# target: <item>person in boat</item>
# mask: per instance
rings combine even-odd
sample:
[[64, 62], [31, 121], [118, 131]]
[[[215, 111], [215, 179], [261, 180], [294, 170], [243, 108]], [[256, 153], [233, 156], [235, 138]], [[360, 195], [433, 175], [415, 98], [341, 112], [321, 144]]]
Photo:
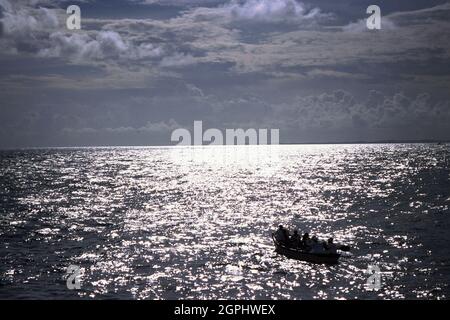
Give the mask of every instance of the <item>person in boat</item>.
[[309, 234], [307, 231], [302, 237], [301, 242], [301, 246], [302, 248], [307, 250], [309, 249], [311, 244], [311, 240], [309, 236]]
[[290, 241], [291, 247], [296, 248], [298, 248], [299, 247], [301, 242], [300, 235], [299, 236], [298, 230], [294, 230], [294, 231], [291, 237], [290, 236]]
[[302, 242], [306, 243], [306, 241], [310, 240], [309, 233], [307, 232], [303, 235], [302, 240]]
[[317, 236], [313, 235], [309, 240], [308, 242], [307, 240], [307, 245], [310, 250], [315, 246], [317, 245], [318, 241], [318, 240]]
[[278, 229], [275, 233], [275, 239], [279, 242], [283, 244], [288, 244], [289, 240], [289, 231], [281, 225], [279, 225]]
[[313, 236], [311, 239], [310, 250], [311, 253], [324, 253], [325, 250], [324, 245], [322, 242], [320, 242], [317, 236]]
[[337, 247], [334, 243], [334, 241], [332, 237], [330, 237], [327, 242], [327, 243], [324, 244], [324, 246], [327, 252], [332, 253], [336, 253], [337, 251]]

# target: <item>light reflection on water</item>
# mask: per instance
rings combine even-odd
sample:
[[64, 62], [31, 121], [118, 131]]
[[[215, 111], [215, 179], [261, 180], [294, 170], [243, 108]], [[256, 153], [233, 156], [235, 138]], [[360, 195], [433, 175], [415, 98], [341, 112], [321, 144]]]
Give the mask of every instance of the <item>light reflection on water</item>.
[[[448, 298], [450, 291], [448, 284], [450, 275], [448, 258], [450, 189], [449, 146], [418, 145], [339, 145], [137, 148], [100, 148], [6, 151], [0, 152], [1, 234], [0, 298], [148, 298], [175, 299], [184, 298], [301, 299], [324, 298]], [[352, 245], [353, 254], [343, 256], [337, 266], [322, 266], [286, 259], [274, 253], [269, 233], [280, 223], [325, 237], [333, 236], [340, 242]], [[81, 265], [82, 287], [80, 291], [67, 290], [63, 276], [69, 264]], [[379, 292], [365, 291], [367, 276], [364, 272], [370, 264], [378, 264], [382, 272], [382, 288]]]

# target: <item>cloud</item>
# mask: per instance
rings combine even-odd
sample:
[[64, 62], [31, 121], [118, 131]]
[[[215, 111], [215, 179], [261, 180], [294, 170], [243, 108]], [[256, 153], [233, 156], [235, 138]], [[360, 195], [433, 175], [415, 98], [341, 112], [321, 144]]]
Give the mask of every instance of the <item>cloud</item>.
[[402, 12], [396, 12], [389, 15], [389, 18], [393, 20], [397, 24], [403, 26], [421, 25], [441, 23], [444, 22], [448, 23], [450, 14], [450, 3], [446, 3], [444, 4], [438, 5], [428, 8], [410, 11]]
[[[337, 90], [317, 95], [298, 97], [296, 103], [274, 107], [275, 118], [291, 127], [303, 130], [310, 129], [316, 130], [350, 132], [355, 129], [361, 131], [367, 130], [382, 136], [383, 130], [396, 131], [398, 136], [409, 132], [422, 130], [430, 132], [447, 127], [450, 120], [450, 100], [434, 101], [429, 94], [423, 93], [416, 96], [408, 96], [401, 92], [391, 95], [387, 95], [375, 90], [371, 90], [366, 99], [358, 99], [348, 92], [343, 90]], [[415, 135], [412, 139], [417, 138]]]
[[[397, 30], [401, 27], [408, 27], [417, 26], [432, 25], [438, 29], [438, 25], [446, 25], [447, 27], [442, 27], [443, 30], [448, 28], [448, 20], [450, 15], [450, 2], [445, 4], [439, 5], [429, 8], [410, 11], [396, 12], [386, 15], [382, 15], [381, 22], [381, 28], [384, 30]], [[366, 19], [361, 19], [356, 22], [352, 22], [342, 28], [344, 31], [355, 32], [360, 32], [369, 31], [366, 26]]]
[[2, 20], [4, 34], [8, 36], [27, 37], [31, 34], [45, 31], [59, 27], [59, 20], [57, 14], [60, 10], [48, 9], [43, 7], [35, 8], [26, 6], [19, 3], [12, 4], [5, 0], [1, 0], [0, 5], [2, 11], [2, 15], [1, 22]]
[[226, 0], [130, 0], [128, 1], [135, 2], [141, 4], [151, 4], [170, 5], [183, 6], [204, 5], [212, 5], [224, 2]]
[[[188, 6], [169, 8], [170, 14], [151, 18], [129, 19], [85, 16], [80, 32], [65, 30], [66, 11], [59, 9], [69, 3], [47, 0], [45, 8], [40, 6], [44, 1], [1, 1], [3, 34], [0, 40], [0, 92], [3, 104], [3, 124], [18, 123], [17, 130], [26, 129], [33, 122], [35, 131], [58, 137], [62, 128], [80, 138], [76, 144], [94, 143], [95, 136], [102, 136], [103, 141], [110, 144], [131, 142], [135, 139], [150, 143], [148, 136], [158, 134], [171, 127], [168, 118], [187, 126], [195, 119], [203, 119], [211, 128], [225, 125], [229, 127], [277, 127], [295, 142], [301, 140], [306, 132], [310, 141], [335, 139], [353, 140], [360, 134], [370, 131], [366, 138], [394, 137], [429, 137], [436, 133], [448, 137], [449, 109], [448, 96], [450, 51], [448, 11], [448, 5], [413, 11], [393, 13], [382, 17], [382, 30], [373, 33], [366, 30], [364, 19], [350, 26], [331, 25], [332, 14], [293, 0], [190, 1]], [[23, 117], [27, 109], [40, 110], [40, 117]], [[115, 2], [110, 4], [113, 11], [131, 7]], [[171, 4], [183, 4], [181, 0], [171, 0]], [[123, 10], [119, 16], [127, 16], [129, 11]], [[93, 1], [89, 7], [94, 9], [98, 1]], [[392, 22], [393, 29], [387, 27], [386, 21]], [[414, 92], [429, 92], [418, 97]], [[154, 7], [138, 7], [150, 11]], [[365, 17], [364, 8], [358, 17]], [[76, 116], [79, 120], [73, 122], [71, 116]], [[6, 127], [3, 132], [14, 132]], [[84, 105], [78, 108], [70, 103]], [[423, 132], [414, 136], [414, 130]]]
[[325, 78], [346, 79], [366, 79], [370, 78], [368, 76], [353, 72], [346, 72], [338, 71], [330, 69], [312, 69], [312, 70], [305, 72], [309, 79], [310, 78], [316, 78], [320, 79]]
[[92, 30], [66, 31], [64, 23], [66, 16], [63, 10], [31, 6], [12, 4], [5, 0], [0, 3], [3, 10], [3, 16], [0, 20], [3, 27], [3, 36], [0, 40], [2, 46], [7, 48], [6, 52], [20, 54], [33, 54], [42, 58], [57, 57], [78, 63], [91, 63], [97, 61], [109, 60], [113, 63], [120, 63], [120, 61], [131, 61], [163, 58], [164, 49], [149, 42], [135, 42], [125, 38], [117, 32], [109, 30]]
[[118, 33], [109, 31], [107, 32], [98, 32], [93, 36], [86, 33], [80, 33], [66, 34], [62, 32], [56, 32], [50, 35], [48, 47], [40, 50], [38, 54], [42, 57], [60, 57], [73, 58], [78, 61], [82, 61], [87, 59], [91, 60], [95, 60], [107, 58], [107, 57], [116, 58], [127, 51], [128, 47]]
[[164, 67], [179, 67], [194, 64], [196, 63], [196, 59], [192, 56], [188, 54], [181, 53], [177, 53], [175, 54], [170, 56], [166, 56], [161, 60], [160, 65]]
[[295, 0], [254, 0], [240, 1], [234, 0], [223, 6], [222, 10], [233, 19], [242, 20], [271, 21], [302, 20], [310, 20], [326, 16], [317, 8], [313, 8], [311, 11], [306, 9], [305, 5]]
[[331, 14], [324, 14], [317, 8], [308, 9], [306, 5], [295, 0], [232, 0], [224, 4], [216, 7], [210, 8], [201, 7], [188, 11], [186, 16], [190, 16], [198, 21], [205, 21], [209, 20], [222, 21], [222, 23], [239, 22], [279, 23], [312, 23], [317, 20], [331, 17]]
[[[402, 17], [413, 17], [417, 24], [420, 19], [425, 25], [431, 16], [444, 24], [443, 16], [448, 15], [448, 4], [418, 11], [396, 13], [382, 18], [383, 29], [374, 36], [373, 43], [366, 32], [365, 20], [341, 27], [317, 27], [320, 20], [331, 15], [322, 13], [319, 8], [309, 8], [304, 4], [295, 0], [232, 0], [225, 3], [214, 7], [196, 7], [188, 9], [176, 18], [157, 21], [150, 19], [123, 19], [115, 20], [85, 19], [85, 25], [94, 26], [100, 30], [84, 29], [80, 32], [67, 32], [59, 21], [66, 17], [62, 10], [38, 8], [23, 5], [15, 6], [5, 0], [1, 0], [7, 10], [2, 20], [6, 36], [0, 40], [4, 52], [36, 54], [41, 57], [60, 57], [80, 64], [100, 61], [111, 64], [120, 64], [127, 68], [133, 63], [134, 69], [153, 67], [183, 67], [194, 64], [207, 63], [229, 63], [234, 66], [233, 71], [240, 73], [245, 72], [265, 71], [269, 74], [278, 71], [273, 69], [303, 66], [332, 66], [338, 64], [349, 64], [360, 61], [375, 63], [405, 59], [411, 60], [424, 58], [412, 53], [429, 46], [429, 39], [438, 36], [439, 40], [433, 46], [445, 47], [443, 51], [450, 55], [446, 32], [437, 33], [435, 25], [407, 28], [402, 28]], [[303, 27], [280, 30], [272, 24], [300, 23]], [[271, 25], [260, 27], [260, 23]], [[339, 74], [328, 73], [334, 77]], [[390, 30], [399, 24], [396, 30]]]
[[[355, 22], [350, 23], [347, 25], [342, 27], [342, 30], [348, 32], [368, 32], [372, 31], [368, 29], [366, 23], [366, 19], [362, 19]], [[388, 17], [383, 17], [381, 20], [381, 29], [384, 30], [392, 30], [396, 29], [396, 26], [394, 22]]]
[[73, 128], [67, 127], [62, 129], [62, 135], [72, 139], [100, 137], [104, 139], [118, 138], [122, 141], [129, 141], [128, 144], [137, 137], [148, 138], [147, 143], [151, 143], [155, 136], [160, 139], [164, 138], [165, 141], [170, 135], [172, 131], [181, 127], [174, 119], [169, 119], [168, 121], [150, 122], [143, 126], [139, 127], [123, 126], [119, 127], [93, 128], [89, 127], [77, 128]]
[[111, 59], [137, 60], [141, 59], [158, 58], [163, 55], [163, 49], [155, 46], [149, 43], [144, 43], [139, 45], [135, 45], [123, 39], [119, 33], [112, 31], [100, 31], [92, 33], [73, 33], [55, 32], [50, 35], [48, 45], [44, 48], [39, 50], [38, 56], [43, 57], [58, 57], [72, 59], [78, 62]]

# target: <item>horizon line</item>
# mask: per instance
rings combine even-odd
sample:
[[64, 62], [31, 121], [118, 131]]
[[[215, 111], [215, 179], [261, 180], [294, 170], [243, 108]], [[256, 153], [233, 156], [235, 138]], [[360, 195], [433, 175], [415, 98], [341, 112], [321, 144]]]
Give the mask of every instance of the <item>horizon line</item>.
[[[29, 150], [52, 149], [77, 149], [100, 148], [156, 148], [179, 147], [196, 147], [219, 146], [257, 146], [260, 144], [251, 145], [247, 144], [219, 145], [212, 145], [208, 144], [202, 145], [158, 145], [153, 145], [85, 145], [63, 146], [35, 146], [13, 147], [0, 147], [0, 151]], [[450, 140], [429, 139], [417, 140], [386, 140], [364, 141], [355, 141], [333, 142], [288, 142], [276, 144], [270, 144], [262, 145], [260, 146], [282, 145], [286, 146], [293, 145], [343, 145], [372, 144], [428, 144], [443, 143], [445, 144], [450, 143]]]

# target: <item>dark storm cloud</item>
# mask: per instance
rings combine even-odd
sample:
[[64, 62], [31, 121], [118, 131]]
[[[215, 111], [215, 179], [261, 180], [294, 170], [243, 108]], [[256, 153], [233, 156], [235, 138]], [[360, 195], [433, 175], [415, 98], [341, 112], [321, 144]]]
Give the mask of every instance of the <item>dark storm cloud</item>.
[[166, 144], [175, 126], [189, 127], [195, 119], [216, 127], [279, 127], [282, 141], [291, 142], [450, 138], [449, 122], [450, 50], [450, 4], [438, 1], [379, 2], [383, 13], [382, 30], [374, 32], [365, 28], [365, 2], [345, 1], [245, 0], [213, 1], [80, 1], [83, 19], [81, 32], [65, 30], [65, 1], [1, 1], [3, 34], [0, 40], [0, 96], [2, 100], [2, 135], [0, 141], [1, 146], [103, 144]]

